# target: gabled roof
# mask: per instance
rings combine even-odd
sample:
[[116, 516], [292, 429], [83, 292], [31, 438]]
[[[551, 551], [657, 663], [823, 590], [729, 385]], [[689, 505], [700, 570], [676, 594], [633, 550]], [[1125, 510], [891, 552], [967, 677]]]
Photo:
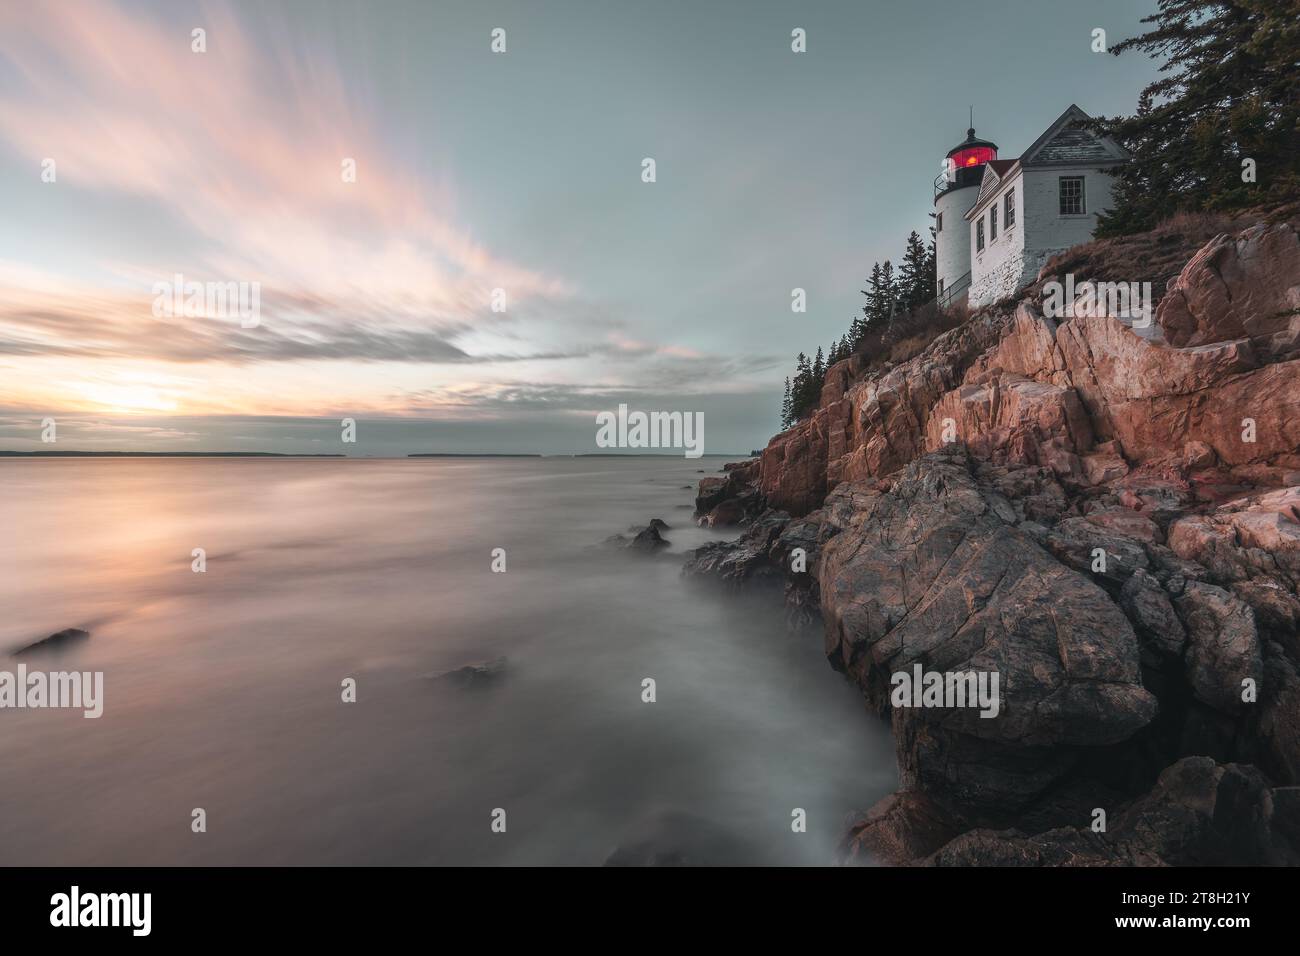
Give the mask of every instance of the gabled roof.
[[987, 199], [998, 191], [1001, 184], [1008, 178], [1012, 178], [1020, 172], [1020, 159], [1009, 159], [1005, 160], [993, 160], [986, 164], [976, 201], [963, 217], [972, 221], [987, 205]]
[[971, 222], [987, 208], [988, 200], [1006, 180], [1019, 175], [1022, 169], [1072, 165], [1099, 167], [1115, 165], [1128, 161], [1130, 154], [1108, 137], [1101, 136], [1081, 127], [1092, 118], [1076, 105], [1072, 103], [1017, 160], [994, 160], [986, 164], [978, 196], [964, 218]]
[[1082, 124], [1090, 121], [1091, 117], [1072, 103], [1021, 156], [1020, 161], [1023, 167], [1059, 165], [1107, 165], [1125, 162], [1130, 158], [1129, 153], [1113, 141], [1083, 128]]

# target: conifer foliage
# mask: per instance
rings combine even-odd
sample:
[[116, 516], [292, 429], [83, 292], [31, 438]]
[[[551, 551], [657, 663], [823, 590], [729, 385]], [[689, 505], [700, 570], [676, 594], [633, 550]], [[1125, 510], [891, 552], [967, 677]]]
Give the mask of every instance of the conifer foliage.
[[887, 351], [890, 345], [907, 336], [916, 310], [934, 300], [936, 291], [935, 247], [933, 229], [928, 244], [914, 231], [907, 237], [900, 267], [896, 270], [891, 260], [873, 264], [862, 292], [865, 302], [860, 315], [854, 317], [845, 333], [824, 351], [819, 346], [812, 361], [802, 351], [798, 356], [794, 377], [786, 379], [786, 393], [782, 403], [782, 429], [787, 428], [806, 417], [818, 406], [826, 372], [833, 365], [858, 353], [869, 359]]
[[1142, 90], [1135, 116], [1096, 119], [1094, 129], [1115, 139], [1133, 154], [1132, 161], [1117, 169], [1112, 212], [1099, 218], [1098, 238], [1148, 230], [1175, 213], [1239, 209], [1300, 199], [1300, 3], [1295, 0], [1159, 0], [1158, 11], [1141, 21], [1151, 27], [1147, 32], [1116, 45], [1109, 51], [1117, 56], [1134, 49], [1164, 60], [1160, 78]]

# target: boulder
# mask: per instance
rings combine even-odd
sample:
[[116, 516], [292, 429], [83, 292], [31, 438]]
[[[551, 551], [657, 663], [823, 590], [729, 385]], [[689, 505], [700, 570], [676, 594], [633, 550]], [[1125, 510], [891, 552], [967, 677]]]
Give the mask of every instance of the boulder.
[[1183, 348], [1247, 337], [1267, 350], [1282, 352], [1294, 348], [1300, 325], [1300, 242], [1294, 229], [1286, 223], [1272, 225], [1257, 224], [1234, 236], [1218, 235], [1189, 261], [1177, 278], [1172, 281], [1156, 312], [1156, 320], [1169, 343]]
[[710, 511], [705, 520], [709, 527], [720, 527], [739, 524], [745, 516], [745, 508], [742, 502], [734, 497], [721, 502]]
[[682, 575], [701, 580], [711, 580], [733, 590], [764, 586], [779, 586], [784, 579], [784, 571], [772, 558], [772, 551], [775, 543], [789, 521], [789, 514], [777, 511], [768, 511], [757, 520], [735, 541], [709, 543], [691, 553], [683, 568]]
[[652, 553], [661, 548], [669, 546], [669, 542], [661, 536], [659, 528], [652, 524], [637, 533], [627, 545], [628, 549], [644, 553]]
[[892, 794], [882, 799], [860, 819], [853, 823], [838, 852], [839, 862], [846, 864], [867, 864], [882, 863], [900, 865], [931, 854], [957, 836], [960, 831], [943, 810], [922, 792], [907, 790]]
[[1300, 862], [1300, 793], [1294, 788], [1275, 788], [1259, 770], [1250, 765], [1220, 764], [1208, 757], [1194, 756], [1182, 759], [1164, 771], [1152, 790], [1127, 808], [1113, 808], [1105, 833], [1094, 833], [1086, 823], [1036, 834], [978, 829], [964, 833], [920, 862], [930, 866], [1192, 866], [1295, 865]]
[[706, 514], [719, 503], [726, 498], [729, 492], [730, 482], [729, 477], [709, 476], [699, 480], [695, 506], [697, 513]]
[[893, 708], [902, 782], [940, 780], [951, 798], [974, 806], [1016, 805], [1069, 770], [1070, 761], [1043, 757], [1053, 746], [1101, 746], [1125, 740], [1153, 719], [1157, 701], [1141, 684], [1138, 639], [1123, 612], [1091, 579], [1059, 562], [999, 512], [996, 498], [973, 478], [960, 455], [938, 453], [908, 467], [889, 492], [870, 497], [863, 520], [827, 541], [820, 564], [820, 605], [825, 618], [827, 656], [856, 681], [876, 710], [888, 710], [891, 676], [921, 663], [927, 671], [998, 673], [1002, 690], [1000, 712], [990, 720], [973, 708]]
[[1133, 623], [1142, 642], [1167, 659], [1182, 660], [1187, 638], [1186, 630], [1174, 609], [1168, 594], [1153, 575], [1142, 569], [1137, 569], [1124, 581], [1121, 591], [1121, 606]]
[[1224, 713], [1235, 714], [1242, 712], [1247, 705], [1243, 700], [1243, 681], [1250, 678], [1257, 688], [1263, 679], [1263, 662], [1253, 612], [1245, 603], [1223, 588], [1198, 582], [1190, 582], [1174, 603], [1186, 627], [1188, 639], [1186, 662], [1189, 682], [1197, 698]]
[[621, 534], [611, 536], [603, 541], [606, 547], [643, 554], [653, 554], [662, 549], [670, 546], [670, 542], [660, 534], [660, 527], [668, 527], [664, 522], [652, 518], [652, 523], [637, 532], [631, 537]]

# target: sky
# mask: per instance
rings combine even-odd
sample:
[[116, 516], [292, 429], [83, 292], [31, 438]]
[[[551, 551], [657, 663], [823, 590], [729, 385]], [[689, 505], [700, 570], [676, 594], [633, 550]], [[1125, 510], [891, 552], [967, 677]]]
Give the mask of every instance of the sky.
[[[984, 0], [978, 3], [811, 0], [592, 0], [161, 3], [73, 0], [0, 5], [0, 450], [228, 451], [368, 455], [491, 452], [566, 454], [596, 451], [596, 414], [618, 408], [703, 414], [706, 454], [760, 449], [778, 429], [782, 386], [797, 354], [838, 340], [859, 308], [871, 262], [898, 258], [909, 230], [926, 233], [940, 161], [964, 136], [972, 106], [978, 133], [1013, 158], [1072, 102], [1093, 115], [1131, 113], [1157, 66], [1137, 52], [1118, 57], [1091, 52], [1094, 28], [1113, 44], [1136, 33], [1155, 0]], [[256, 315], [231, 308], [168, 313], [159, 300], [184, 283], [237, 283], [258, 293]], [[794, 288], [806, 290], [807, 312], [791, 312]], [[806, 53], [790, 50], [793, 29], [806, 30]], [[356, 421], [355, 442], [343, 443], [342, 419]], [[492, 30], [504, 30], [505, 52], [492, 51]], [[644, 159], [654, 159], [655, 182], [643, 182]], [[57, 442], [41, 442], [52, 417]]]

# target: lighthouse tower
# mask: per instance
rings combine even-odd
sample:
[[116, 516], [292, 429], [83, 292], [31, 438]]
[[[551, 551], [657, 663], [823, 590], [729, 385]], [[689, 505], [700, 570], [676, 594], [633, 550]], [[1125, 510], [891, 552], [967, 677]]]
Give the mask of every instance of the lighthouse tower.
[[970, 243], [970, 228], [964, 217], [976, 201], [985, 165], [997, 158], [997, 144], [977, 138], [973, 127], [967, 130], [967, 138], [948, 152], [944, 171], [935, 181], [935, 239], [938, 300], [941, 305], [947, 305], [963, 297], [970, 283], [971, 264]]

